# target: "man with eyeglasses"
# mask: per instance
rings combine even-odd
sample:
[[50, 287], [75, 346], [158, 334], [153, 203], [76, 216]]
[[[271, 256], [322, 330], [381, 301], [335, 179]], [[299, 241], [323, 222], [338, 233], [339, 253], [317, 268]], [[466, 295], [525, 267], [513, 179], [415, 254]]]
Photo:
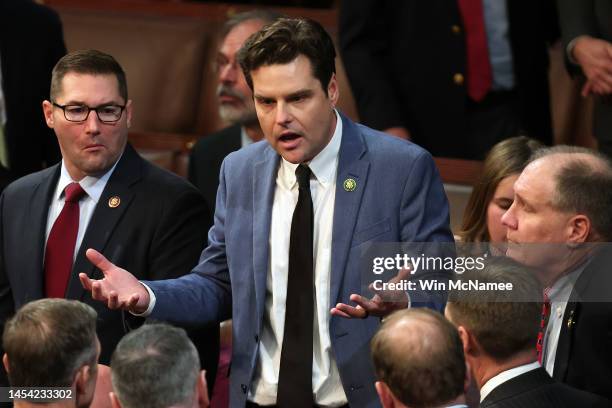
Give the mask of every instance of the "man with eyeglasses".
[[[139, 156], [127, 141], [132, 112], [132, 101], [128, 99], [127, 84], [124, 71], [112, 56], [93, 50], [83, 50], [68, 54], [58, 62], [53, 71], [49, 100], [42, 103], [46, 123], [56, 134], [63, 158], [61, 163], [40, 172], [23, 177], [6, 188], [0, 200], [0, 325], [21, 306], [34, 299], [55, 297], [81, 300], [98, 310], [97, 332], [102, 346], [100, 362], [107, 364], [116, 345], [126, 332], [142, 323], [142, 318], [111, 311], [98, 302], [94, 302], [79, 282], [78, 273], [83, 272], [93, 277], [102, 277], [85, 257], [85, 249], [94, 247], [118, 264], [129, 268], [143, 279], [158, 279], [176, 277], [187, 273], [196, 265], [206, 240], [206, 230], [202, 228], [206, 215], [206, 209], [202, 195], [186, 181], [149, 163]], [[193, 342], [202, 346], [202, 338], [209, 343], [203, 348], [208, 354], [200, 356], [213, 380], [218, 351], [218, 328], [214, 327], [195, 337]]]

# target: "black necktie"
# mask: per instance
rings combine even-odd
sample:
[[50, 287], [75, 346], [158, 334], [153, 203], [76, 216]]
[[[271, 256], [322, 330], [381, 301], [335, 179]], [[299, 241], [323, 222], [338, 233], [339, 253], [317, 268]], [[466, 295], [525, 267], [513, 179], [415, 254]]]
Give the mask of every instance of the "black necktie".
[[281, 355], [277, 396], [277, 405], [281, 408], [313, 407], [312, 376], [313, 334], [314, 315], [313, 308], [314, 291], [313, 252], [313, 207], [310, 189], [310, 180], [311, 170], [305, 165], [299, 165], [296, 170], [296, 176], [299, 186], [299, 198], [292, 217], [289, 253], [289, 266], [286, 301], [284, 334]]

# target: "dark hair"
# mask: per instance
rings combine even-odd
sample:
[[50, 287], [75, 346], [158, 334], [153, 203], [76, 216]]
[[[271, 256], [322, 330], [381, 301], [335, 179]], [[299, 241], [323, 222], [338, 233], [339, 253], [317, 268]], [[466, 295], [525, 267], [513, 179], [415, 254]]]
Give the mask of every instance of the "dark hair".
[[413, 407], [426, 407], [437, 406], [451, 401], [463, 394], [466, 370], [462, 344], [456, 328], [438, 313], [424, 308], [402, 310], [395, 313], [386, 319], [371, 341], [371, 353], [378, 379], [386, 383], [396, 398], [406, 405]]
[[534, 270], [506, 257], [492, 257], [488, 261], [482, 270], [472, 269], [459, 277], [464, 282], [477, 280], [479, 284], [496, 283], [512, 284], [512, 291], [454, 290], [449, 293], [449, 299], [446, 308], [454, 324], [463, 326], [472, 333], [487, 355], [499, 362], [505, 361], [520, 352], [535, 348], [541, 314], [542, 289]]
[[488, 153], [483, 164], [482, 174], [479, 181], [475, 184], [464, 212], [461, 230], [458, 234], [463, 242], [488, 242], [490, 238], [487, 226], [487, 209], [500, 182], [507, 177], [520, 174], [528, 163], [533, 153], [543, 146], [539, 141], [523, 136], [519, 136], [504, 140], [496, 144]]
[[323, 89], [327, 95], [327, 87], [332, 76], [335, 72], [335, 60], [336, 54], [332, 39], [322, 26], [316, 21], [309, 19], [302, 19], [280, 18], [253, 35], [247, 40], [238, 53], [238, 59], [249, 87], [253, 90], [251, 72], [265, 65], [280, 64], [286, 64], [291, 62], [301, 55], [305, 56], [310, 61], [314, 75], [319, 81]]
[[196, 384], [200, 369], [199, 357], [195, 347], [187, 336], [185, 330], [165, 324], [147, 324], [131, 332], [121, 339], [111, 358], [111, 375], [114, 392], [124, 408], [146, 407], [151, 408], [160, 408], [189, 403], [195, 396]]
[[94, 367], [97, 363], [96, 311], [80, 301], [61, 299], [42, 299], [25, 304], [6, 324], [3, 335], [3, 346], [9, 360], [9, 381], [12, 386], [19, 387], [71, 387], [76, 371], [85, 364]]
[[53, 69], [51, 82], [50, 95], [51, 100], [55, 101], [62, 91], [62, 81], [65, 75], [69, 73], [87, 74], [94, 75], [115, 75], [118, 82], [118, 90], [121, 97], [127, 102], [128, 98], [127, 82], [125, 73], [120, 65], [112, 56], [96, 50], [79, 50], [70, 53], [61, 58], [57, 63]]
[[249, 11], [234, 14], [226, 20], [221, 30], [221, 38], [225, 38], [231, 30], [241, 24], [248, 21], [260, 21], [265, 24], [269, 24], [282, 17], [284, 15], [273, 10], [265, 9], [256, 9]]
[[597, 235], [596, 239], [608, 242], [612, 241], [612, 166], [607, 156], [587, 148], [575, 146], [560, 145], [540, 150], [532, 156], [532, 161], [553, 155], [559, 155], [560, 168], [555, 175], [556, 182], [555, 191], [551, 201], [553, 207], [560, 211], [586, 215], [591, 222], [592, 227]]

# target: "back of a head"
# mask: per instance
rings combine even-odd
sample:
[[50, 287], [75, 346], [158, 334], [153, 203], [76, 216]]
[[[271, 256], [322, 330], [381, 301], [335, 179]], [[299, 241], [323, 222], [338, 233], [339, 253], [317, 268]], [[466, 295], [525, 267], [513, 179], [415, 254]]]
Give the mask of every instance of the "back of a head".
[[97, 364], [98, 349], [96, 331], [96, 321], [97, 315], [93, 308], [77, 300], [53, 299], [42, 299], [25, 304], [5, 325], [3, 336], [3, 345], [9, 361], [9, 381], [13, 387], [71, 387], [76, 371], [85, 364], [92, 366]]
[[428, 407], [439, 406], [454, 400], [463, 394], [466, 374], [466, 368], [461, 340], [455, 327], [440, 314], [424, 308], [416, 308], [396, 312], [387, 318], [371, 341], [372, 357], [378, 379], [387, 385], [395, 397], [405, 405], [412, 407]]
[[196, 397], [195, 392], [200, 366], [197, 351], [184, 330], [164, 324], [147, 324], [127, 334], [119, 343], [112, 356], [111, 363], [111, 373], [113, 389], [123, 408], [135, 408], [139, 407], [156, 408], [190, 406]]
[[561, 145], [539, 150], [532, 156], [531, 161], [547, 159], [557, 167], [555, 193], [551, 204], [558, 210], [573, 213], [586, 215], [592, 223], [593, 233], [591, 237], [591, 241], [601, 241], [612, 242], [612, 194], [612, 164], [606, 156], [590, 149], [576, 146]]
[[512, 285], [512, 290], [454, 290], [449, 293], [449, 300], [446, 307], [447, 313], [455, 325], [465, 327], [476, 339], [486, 354], [498, 362], [508, 361], [521, 352], [535, 349], [541, 311], [542, 288], [533, 270], [507, 257], [490, 258], [482, 270], [473, 269], [460, 276], [462, 282], [472, 281], [481, 284], [502, 283]]
[[253, 85], [251, 72], [263, 66], [278, 64], [288, 64], [302, 54], [309, 60], [312, 67], [314, 77], [318, 79], [323, 89], [327, 94], [327, 87], [332, 76], [335, 72], [335, 59], [336, 53], [332, 39], [322, 26], [314, 20], [306, 19], [281, 18], [266, 26], [247, 40], [239, 52], [238, 59], [249, 87], [253, 90]]

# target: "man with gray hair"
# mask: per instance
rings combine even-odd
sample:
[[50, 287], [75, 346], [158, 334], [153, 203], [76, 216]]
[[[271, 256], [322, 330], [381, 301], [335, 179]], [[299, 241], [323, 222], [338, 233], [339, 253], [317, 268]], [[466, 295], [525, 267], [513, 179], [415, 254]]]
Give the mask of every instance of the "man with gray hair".
[[[97, 314], [93, 308], [79, 301], [60, 299], [42, 299], [25, 304], [5, 325], [3, 336], [4, 355], [3, 361], [13, 393], [13, 397], [18, 398], [17, 392], [24, 387], [39, 387], [46, 391], [58, 391], [51, 394], [49, 399], [45, 399], [45, 407], [89, 407], [94, 395], [98, 370], [97, 363], [100, 352], [100, 345], [96, 333], [96, 322]], [[26, 398], [14, 401], [15, 407], [41, 406], [42, 400], [26, 399], [36, 397], [25, 394]]]
[[158, 408], [172, 407], [176, 408], [207, 407], [209, 403], [204, 369], [200, 371], [197, 351], [184, 330], [165, 324], [147, 324], [125, 336], [119, 343], [111, 358], [111, 375], [114, 392], [110, 394], [113, 408], [135, 408], [139, 407]]
[[612, 239], [612, 166], [606, 157], [589, 149], [569, 146], [558, 146], [539, 150], [514, 184], [515, 200], [501, 220], [507, 228], [508, 256], [537, 269], [539, 279], [546, 289], [544, 293], [545, 306], [542, 311], [543, 329], [540, 334], [537, 347], [542, 364], [553, 378], [575, 387], [612, 399], [612, 353], [609, 334], [612, 330], [612, 275], [608, 273], [612, 258], [609, 243]]
[[254, 142], [261, 140], [263, 136], [256, 114], [252, 93], [237, 62], [237, 53], [249, 36], [258, 31], [265, 25], [272, 22], [282, 15], [270, 10], [254, 10], [236, 14], [226, 21], [222, 29], [219, 47], [215, 61], [215, 71], [218, 81], [217, 92], [220, 118], [229, 126], [219, 131], [201, 138], [195, 145], [190, 158], [188, 180], [201, 191], [210, 210], [210, 215], [205, 226], [207, 231], [212, 224], [221, 165], [224, 158], [230, 153]]

